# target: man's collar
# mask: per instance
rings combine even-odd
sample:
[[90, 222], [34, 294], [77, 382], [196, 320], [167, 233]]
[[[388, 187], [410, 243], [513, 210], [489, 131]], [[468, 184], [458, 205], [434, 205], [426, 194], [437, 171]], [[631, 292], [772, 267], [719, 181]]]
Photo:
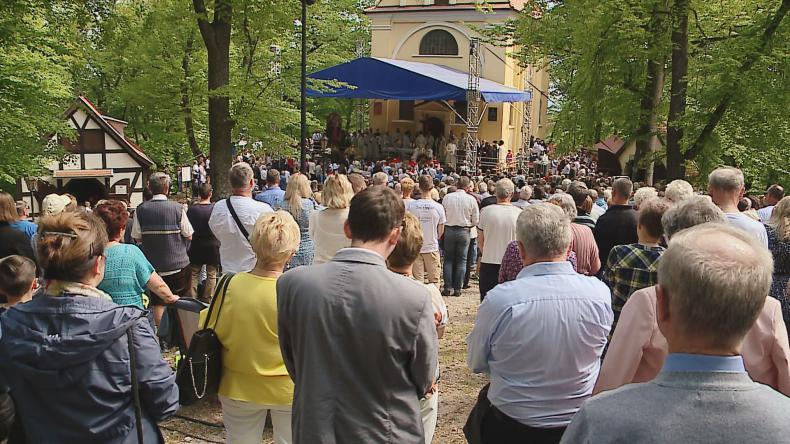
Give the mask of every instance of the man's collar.
[[162, 194], [156, 194], [150, 199], [153, 201], [164, 201], [168, 200], [168, 197], [166, 195]]
[[535, 263], [523, 268], [517, 276], [517, 279], [530, 276], [552, 275], [567, 274], [571, 274], [573, 275], [578, 274], [574, 271], [570, 262], [566, 261], [562, 261], [560, 262], [541, 262]]
[[368, 249], [356, 247], [349, 247], [339, 250], [331, 261], [348, 262], [353, 262], [364, 263], [386, 267], [386, 262], [385, 258], [376, 252]]
[[746, 370], [741, 356], [722, 356], [680, 353], [671, 353], [666, 358], [661, 372], [706, 372], [729, 373], [744, 373]]

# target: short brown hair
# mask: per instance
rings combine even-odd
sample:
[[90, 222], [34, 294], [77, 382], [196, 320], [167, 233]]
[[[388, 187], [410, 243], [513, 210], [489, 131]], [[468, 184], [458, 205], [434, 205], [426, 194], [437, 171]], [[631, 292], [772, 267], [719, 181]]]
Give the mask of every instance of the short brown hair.
[[649, 198], [641, 203], [638, 212], [638, 223], [644, 227], [651, 236], [658, 238], [664, 234], [662, 219], [663, 215], [670, 208], [670, 204], [665, 198]]
[[400, 268], [412, 265], [418, 258], [423, 245], [423, 234], [421, 225], [419, 219], [411, 213], [407, 212], [404, 217], [403, 228], [398, 242], [395, 248], [387, 259], [389, 266], [396, 268]]
[[16, 208], [16, 203], [12, 196], [8, 193], [0, 190], [0, 222], [8, 223], [17, 221], [19, 219], [19, 215]]
[[129, 216], [126, 205], [122, 202], [118, 200], [109, 200], [102, 203], [95, 208], [94, 213], [105, 223], [108, 240], [119, 234], [120, 230], [126, 226]]
[[402, 199], [391, 188], [381, 186], [367, 188], [357, 194], [351, 201], [348, 219], [349, 226], [354, 240], [369, 241], [376, 241], [383, 240], [390, 235], [392, 230], [401, 225], [404, 217], [405, 209]]
[[419, 177], [418, 182], [419, 189], [423, 192], [425, 192], [429, 191], [434, 188], [434, 185], [433, 180], [430, 175], [424, 174]]
[[29, 291], [36, 276], [36, 264], [30, 259], [26, 257], [18, 255], [11, 255], [0, 260], [0, 294], [8, 297], [17, 298], [23, 296]]
[[213, 186], [209, 183], [202, 183], [198, 188], [198, 194], [201, 199], [208, 199], [211, 195], [213, 191]]
[[45, 278], [77, 282], [86, 277], [94, 265], [96, 259], [104, 253], [104, 249], [107, 242], [107, 235], [105, 226], [99, 218], [93, 215], [82, 212], [64, 212], [55, 216], [46, 216], [41, 218], [39, 222], [37, 251], [38, 259], [43, 270]]

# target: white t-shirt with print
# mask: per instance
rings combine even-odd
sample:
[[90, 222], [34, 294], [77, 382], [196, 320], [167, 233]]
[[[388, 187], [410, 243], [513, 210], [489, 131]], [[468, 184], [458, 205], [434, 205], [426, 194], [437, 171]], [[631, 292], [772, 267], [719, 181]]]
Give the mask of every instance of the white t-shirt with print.
[[446, 223], [446, 215], [444, 207], [434, 200], [430, 199], [405, 200], [406, 210], [415, 215], [420, 221], [423, 232], [423, 245], [420, 253], [426, 253], [439, 251], [438, 236], [438, 225]]

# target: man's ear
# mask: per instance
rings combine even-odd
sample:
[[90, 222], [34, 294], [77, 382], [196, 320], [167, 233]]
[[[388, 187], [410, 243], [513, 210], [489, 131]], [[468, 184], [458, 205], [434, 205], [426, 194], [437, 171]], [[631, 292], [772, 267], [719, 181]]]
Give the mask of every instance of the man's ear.
[[398, 242], [400, 238], [402, 230], [402, 227], [395, 227], [391, 232], [388, 242], [391, 245], [397, 245]]
[[669, 296], [666, 291], [661, 285], [656, 285], [656, 319], [658, 325], [663, 334], [666, 327], [671, 321], [671, 317]]
[[343, 227], [345, 236], [349, 239], [353, 239], [352, 234], [348, 220], [346, 220]]
[[526, 262], [527, 259], [525, 247], [523, 243], [519, 240], [517, 242], [519, 253], [520, 259], [521, 257], [522, 264]]

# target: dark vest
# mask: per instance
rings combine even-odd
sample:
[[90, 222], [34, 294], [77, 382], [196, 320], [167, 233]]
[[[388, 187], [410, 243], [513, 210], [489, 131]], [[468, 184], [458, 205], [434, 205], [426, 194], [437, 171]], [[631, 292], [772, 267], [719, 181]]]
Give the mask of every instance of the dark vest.
[[182, 205], [171, 201], [155, 201], [151, 200], [138, 206], [136, 212], [142, 235], [141, 248], [147, 258], [158, 272], [178, 271], [189, 265], [189, 259], [187, 255], [187, 240], [182, 237], [180, 225], [183, 212]]

